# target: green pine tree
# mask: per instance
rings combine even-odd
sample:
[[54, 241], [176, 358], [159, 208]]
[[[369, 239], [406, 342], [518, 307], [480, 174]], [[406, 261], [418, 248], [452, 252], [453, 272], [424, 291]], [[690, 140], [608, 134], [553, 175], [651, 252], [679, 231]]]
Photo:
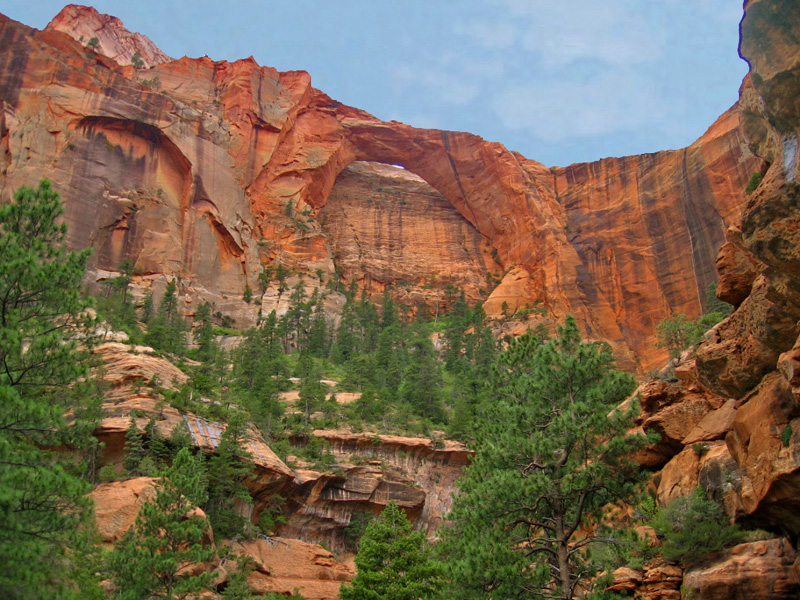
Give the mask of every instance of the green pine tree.
[[441, 587], [442, 566], [432, 558], [424, 534], [414, 530], [406, 515], [394, 502], [390, 502], [378, 518], [370, 522], [361, 538], [356, 558], [357, 574], [350, 584], [343, 584], [340, 590], [341, 600], [416, 600], [432, 598]]
[[145, 445], [143, 432], [138, 429], [135, 416], [131, 413], [128, 430], [126, 430], [124, 450], [123, 467], [127, 475], [134, 477], [145, 475], [142, 471], [141, 466], [142, 462], [148, 455]]
[[585, 526], [597, 520], [609, 504], [632, 499], [639, 476], [637, 467], [626, 457], [644, 441], [627, 433], [633, 414], [613, 409], [636, 387], [633, 378], [612, 369], [613, 357], [607, 344], [582, 342], [576, 321], [569, 317], [556, 338], [546, 341], [529, 334], [514, 341], [498, 358], [490, 384], [495, 395], [477, 441], [477, 454], [458, 484], [462, 494], [456, 497], [450, 527], [443, 532], [442, 553], [447, 559], [451, 595], [465, 600], [482, 598], [557, 598], [571, 600], [589, 584], [597, 569], [586, 549], [604, 541]]
[[[86, 577], [81, 555], [91, 522], [91, 503], [86, 495], [91, 485], [80, 476], [87, 472], [79, 457], [50, 450], [64, 446], [91, 451], [87, 444], [92, 438], [94, 406], [84, 404], [87, 386], [79, 382], [88, 376], [89, 357], [86, 347], [91, 340], [80, 289], [90, 251], [68, 252], [65, 248], [66, 226], [59, 223], [64, 208], [48, 180], [43, 180], [36, 189], [21, 187], [11, 203], [0, 205], [0, 566], [0, 597], [14, 599], [66, 598], [93, 597], [93, 585]], [[82, 578], [85, 590], [76, 589], [75, 580]], [[68, 410], [73, 415], [69, 426], [63, 416]]]
[[401, 397], [410, 404], [416, 414], [429, 419], [437, 423], [444, 423], [448, 420], [443, 407], [442, 390], [443, 382], [439, 363], [432, 343], [429, 337], [423, 333], [417, 336], [412, 342], [410, 350], [409, 363], [404, 374], [404, 378], [400, 391]]
[[193, 334], [194, 341], [197, 346], [197, 352], [196, 356], [199, 361], [205, 363], [211, 362], [216, 354], [217, 348], [214, 337], [211, 315], [211, 306], [207, 303], [201, 303], [198, 307], [195, 316], [196, 325]]
[[215, 452], [208, 461], [208, 499], [204, 506], [216, 534], [223, 538], [230, 538], [243, 533], [245, 520], [237, 505], [251, 502], [250, 494], [244, 484], [245, 480], [252, 475], [253, 466], [250, 460], [252, 456], [245, 446], [247, 438], [247, 429], [244, 414], [240, 412], [235, 412], [230, 415], [225, 431], [221, 435], [220, 442]]
[[154, 498], [142, 506], [133, 526], [116, 545], [108, 560], [108, 566], [116, 588], [115, 597], [121, 600], [139, 600], [143, 598], [164, 598], [170, 600], [180, 600], [209, 589], [213, 574], [203, 571], [198, 573], [188, 567], [210, 560], [216, 554], [213, 548], [203, 545], [203, 539], [209, 529], [208, 519], [190, 515], [192, 508], [205, 502], [207, 495], [207, 483], [203, 464], [200, 459], [192, 455], [188, 448], [183, 448], [177, 454], [171, 468], [167, 470]]

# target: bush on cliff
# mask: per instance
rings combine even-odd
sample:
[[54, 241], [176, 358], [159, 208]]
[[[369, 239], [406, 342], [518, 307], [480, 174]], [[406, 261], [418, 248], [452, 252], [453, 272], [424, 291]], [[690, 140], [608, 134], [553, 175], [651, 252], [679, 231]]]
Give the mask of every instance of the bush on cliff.
[[661, 554], [667, 560], [681, 562], [685, 567], [700, 562], [710, 554], [719, 551], [724, 547], [742, 541], [744, 533], [738, 526], [731, 524], [720, 506], [715, 502], [707, 498], [704, 490], [698, 486], [691, 494], [674, 499], [667, 507], [657, 509], [650, 523], [662, 541]]

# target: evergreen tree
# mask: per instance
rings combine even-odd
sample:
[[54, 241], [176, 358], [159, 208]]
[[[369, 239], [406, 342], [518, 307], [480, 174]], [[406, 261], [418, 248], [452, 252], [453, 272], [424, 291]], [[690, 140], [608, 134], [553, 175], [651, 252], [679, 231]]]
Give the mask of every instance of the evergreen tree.
[[251, 453], [245, 449], [247, 431], [244, 416], [241, 412], [234, 412], [229, 418], [225, 431], [221, 435], [220, 442], [215, 452], [208, 461], [208, 499], [204, 506], [216, 534], [224, 539], [243, 533], [245, 519], [237, 508], [237, 504], [250, 502], [251, 498], [243, 480], [252, 475]]
[[99, 314], [115, 328], [126, 332], [132, 340], [141, 340], [141, 333], [137, 321], [136, 309], [128, 289], [133, 276], [134, 264], [130, 259], [124, 259], [118, 267], [119, 275], [105, 282], [107, 287], [106, 294], [97, 298], [97, 307]]
[[252, 593], [247, 581], [249, 575], [253, 570], [252, 558], [239, 556], [236, 561], [236, 569], [228, 574], [228, 579], [227, 584], [221, 595], [222, 600], [259, 600], [260, 596], [257, 596]]
[[400, 322], [398, 311], [396, 305], [389, 294], [389, 288], [387, 287], [384, 291], [382, 305], [380, 328], [383, 330]]
[[391, 401], [397, 399], [399, 390], [403, 377], [405, 366], [406, 351], [405, 346], [405, 332], [401, 324], [397, 322], [387, 327], [380, 333], [376, 352], [374, 373], [375, 384], [381, 391], [381, 397]]
[[148, 324], [153, 317], [154, 307], [153, 299], [152, 290], [148, 290], [145, 294], [142, 306], [141, 319], [143, 323]]
[[289, 353], [292, 349], [305, 347], [307, 340], [307, 335], [310, 328], [311, 304], [306, 301], [307, 296], [302, 278], [293, 288], [289, 298], [289, 306], [287, 311], [283, 318], [281, 323], [284, 334], [284, 350]]
[[[85, 304], [79, 291], [90, 251], [68, 252], [65, 248], [66, 226], [58, 223], [64, 208], [48, 180], [43, 180], [36, 189], [22, 187], [15, 193], [13, 202], [0, 206], [0, 566], [0, 598], [16, 599], [92, 597], [89, 580], [85, 590], [75, 590], [73, 583], [81, 570], [79, 549], [91, 526], [89, 483], [80, 478], [86, 466], [71, 455], [50, 450], [62, 446], [88, 450], [94, 423], [88, 410], [97, 408], [83, 404], [86, 386], [78, 382], [88, 376], [88, 352], [84, 349], [91, 339], [84, 315]], [[71, 410], [71, 425], [67, 425], [62, 415]]]
[[134, 524], [115, 547], [109, 558], [108, 564], [116, 589], [115, 597], [121, 600], [137, 600], [155, 597], [171, 600], [181, 600], [208, 589], [213, 577], [211, 573], [194, 571], [188, 567], [210, 560], [216, 552], [209, 546], [203, 546], [203, 539], [209, 528], [208, 519], [190, 515], [192, 508], [203, 503], [207, 495], [207, 482], [202, 462], [184, 447], [177, 453], [172, 467], [167, 470], [154, 498], [142, 506]]
[[462, 493], [455, 499], [450, 528], [443, 532], [442, 553], [447, 559], [452, 596], [465, 599], [502, 598], [558, 598], [572, 600], [590, 581], [596, 570], [586, 549], [603, 541], [586, 526], [600, 518], [605, 506], [632, 498], [639, 469], [626, 457], [644, 440], [627, 434], [633, 415], [613, 408], [636, 387], [633, 378], [612, 369], [613, 358], [607, 343], [582, 343], [576, 321], [569, 316], [558, 337], [546, 342], [530, 333], [514, 341], [498, 358], [491, 382], [495, 398], [478, 440], [477, 453], [458, 485]]
[[128, 428], [125, 437], [123, 467], [127, 475], [135, 477], [144, 475], [141, 468], [141, 464], [147, 455], [143, 433], [137, 427], [135, 415], [131, 414]]
[[186, 327], [184, 320], [177, 307], [177, 279], [171, 279], [167, 285], [156, 315], [150, 320], [145, 338], [146, 343], [159, 350], [179, 355], [184, 355], [186, 351], [186, 341], [185, 337]]
[[211, 306], [207, 303], [201, 303], [198, 308], [194, 318], [197, 324], [193, 332], [194, 341], [197, 346], [197, 358], [200, 362], [207, 363], [211, 362], [216, 354], [217, 348], [214, 338], [212, 321], [211, 316]]
[[424, 534], [414, 530], [406, 515], [394, 502], [390, 502], [378, 518], [370, 522], [360, 541], [358, 553], [356, 557], [357, 574], [350, 584], [343, 584], [340, 590], [341, 600], [416, 600], [432, 598], [441, 586], [441, 565], [431, 558]]
[[326, 396], [327, 388], [325, 384], [320, 381], [322, 377], [321, 369], [315, 364], [311, 363], [302, 380], [299, 391], [299, 402], [304, 414], [306, 424], [310, 423], [311, 414], [321, 408]]
[[361, 351], [361, 333], [359, 329], [356, 307], [354, 302], [349, 296], [344, 306], [336, 336], [336, 340], [332, 352], [332, 359], [335, 363], [342, 364]]
[[438, 423], [445, 423], [447, 419], [442, 403], [442, 389], [443, 383], [440, 368], [432, 342], [427, 335], [420, 334], [412, 342], [410, 350], [409, 363], [406, 369], [400, 392], [402, 398], [409, 403], [417, 414]]
[[326, 358], [329, 352], [328, 337], [328, 326], [324, 309], [324, 297], [317, 297], [316, 289], [312, 299], [314, 303], [314, 311], [308, 336], [307, 348], [309, 353], [318, 358]]
[[282, 348], [282, 342], [275, 311], [271, 312], [260, 327], [252, 328], [246, 332], [244, 341], [234, 353], [232, 386], [241, 399], [241, 404], [248, 410], [251, 420], [263, 431], [268, 434], [283, 413], [283, 406], [278, 397], [280, 391], [288, 388], [288, 368]]

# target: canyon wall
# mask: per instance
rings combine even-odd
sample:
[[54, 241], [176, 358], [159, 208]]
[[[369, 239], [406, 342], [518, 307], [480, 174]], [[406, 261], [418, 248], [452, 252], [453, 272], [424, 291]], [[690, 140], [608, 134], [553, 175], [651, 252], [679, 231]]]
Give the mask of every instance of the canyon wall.
[[653, 471], [652, 486], [662, 504], [689, 493], [698, 485], [722, 505], [731, 518], [751, 528], [761, 528], [778, 537], [774, 540], [751, 542], [724, 551], [681, 573], [678, 568], [668, 596], [664, 596], [665, 585], [651, 591], [646, 580], [651, 571], [636, 574], [640, 583], [628, 584], [621, 571], [617, 585], [628, 585], [646, 598], [680, 597], [681, 577], [685, 592], [700, 600], [734, 597], [761, 598], [795, 598], [800, 590], [800, 563], [796, 551], [800, 528], [800, 255], [800, 187], [798, 180], [797, 146], [800, 133], [800, 16], [794, 3], [777, 0], [749, 0], [741, 26], [740, 52], [751, 68], [742, 86], [739, 108], [744, 139], [751, 151], [763, 161], [763, 178], [749, 198], [739, 220], [728, 231], [716, 262], [719, 273], [718, 295], [736, 307], [731, 316], [712, 329], [710, 338], [683, 356], [670, 381], [650, 381], [637, 391], [643, 408], [637, 423], [644, 430], [657, 433], [660, 439], [636, 457], [642, 466]]
[[[547, 324], [575, 313], [590, 338], [609, 340], [626, 368], [644, 370], [659, 364], [667, 354], [654, 346], [654, 325], [670, 313], [700, 314], [706, 286], [714, 279], [712, 264], [726, 227], [739, 219], [747, 180], [762, 164], [744, 144], [738, 109], [731, 109], [689, 149], [550, 168], [468, 133], [418, 129], [396, 122], [385, 122], [338, 102], [312, 87], [307, 72], [279, 72], [246, 59], [231, 63], [203, 58], [170, 60], [142, 35], [128, 33], [119, 21], [88, 8], [69, 6], [42, 32], [0, 17], [0, 164], [0, 197], [7, 199], [17, 187], [49, 177], [66, 202], [72, 245], [95, 247], [93, 267], [100, 278], [128, 257], [142, 275], [179, 276], [189, 313], [198, 300], [209, 301], [244, 327], [254, 322], [259, 306], [241, 301], [246, 285], [257, 292], [260, 270], [278, 265], [326, 281], [342, 272], [375, 293], [390, 285], [400, 300], [440, 303], [447, 283], [462, 285], [473, 300], [485, 300], [488, 315], [500, 317], [504, 301], [511, 311], [536, 304], [547, 310]], [[364, 161], [401, 166], [431, 186], [420, 194], [421, 184], [409, 175], [388, 185], [385, 171], [361, 172], [356, 191], [350, 165]], [[437, 224], [421, 225], [435, 196]], [[93, 36], [99, 39], [99, 53], [81, 45]], [[129, 64], [136, 51], [146, 60], [140, 69]], [[392, 190], [376, 197], [378, 187]]]

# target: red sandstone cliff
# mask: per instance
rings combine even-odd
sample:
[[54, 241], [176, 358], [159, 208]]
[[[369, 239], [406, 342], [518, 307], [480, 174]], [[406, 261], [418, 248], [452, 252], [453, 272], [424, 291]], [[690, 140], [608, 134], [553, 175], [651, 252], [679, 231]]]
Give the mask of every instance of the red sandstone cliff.
[[[95, 247], [94, 268], [113, 271], [124, 257], [131, 258], [141, 273], [180, 275], [188, 297], [210, 301], [244, 325], [252, 322], [259, 308], [241, 302], [246, 281], [254, 290], [261, 267], [277, 263], [328, 280], [338, 266], [374, 291], [403, 282], [412, 285], [406, 296], [433, 301], [447, 282], [465, 286], [474, 299], [487, 298], [487, 313], [498, 316], [504, 301], [514, 310], [539, 301], [552, 321], [576, 313], [590, 336], [611, 341], [627, 368], [650, 369], [666, 356], [653, 346], [654, 324], [674, 311], [698, 315], [706, 285], [715, 278], [711, 266], [727, 226], [740, 218], [746, 180], [761, 164], [743, 145], [738, 111], [732, 109], [689, 149], [550, 169], [471, 134], [420, 129], [381, 121], [364, 112], [338, 103], [312, 87], [306, 72], [281, 73], [246, 59], [232, 63], [186, 58], [167, 62], [145, 38], [127, 32], [117, 20], [87, 8], [69, 6], [42, 33], [3, 17], [0, 21], [0, 163], [0, 194], [6, 199], [17, 186], [50, 177], [66, 202], [72, 245]], [[364, 177], [356, 194], [347, 167], [357, 160], [400, 165], [432, 186], [420, 196], [418, 182], [395, 180], [391, 206], [371, 205], [362, 185], [383, 186], [380, 172]], [[435, 195], [441, 220], [423, 226], [418, 217]], [[99, 54], [81, 46], [92, 33], [100, 40]], [[149, 68], [135, 69], [128, 64], [138, 50]], [[435, 238], [435, 262], [418, 239]], [[354, 225], [349, 230], [332, 216], [343, 211]], [[496, 290], [494, 284], [506, 272], [510, 272]]]
[[[639, 388], [643, 411], [637, 424], [660, 435], [660, 440], [638, 456], [640, 464], [655, 471], [652, 482], [662, 503], [689, 492], [698, 484], [723, 505], [731, 518], [748, 525], [766, 529], [784, 538], [738, 546], [682, 573], [684, 588], [700, 600], [736, 597], [759, 598], [796, 598], [800, 587], [796, 546], [800, 525], [800, 296], [800, 191], [797, 152], [800, 129], [800, 38], [800, 15], [794, 6], [780, 0], [749, 0], [741, 26], [740, 52], [751, 68], [741, 90], [740, 110], [745, 143], [764, 161], [763, 180], [749, 198], [738, 223], [729, 230], [716, 262], [720, 277], [718, 295], [737, 306], [731, 316], [713, 329], [710, 337], [674, 371], [678, 382], [652, 381]], [[678, 585], [672, 587], [668, 597], [679, 597]], [[619, 585], [641, 585], [625, 583], [625, 573], [620, 573]], [[644, 597], [651, 598], [649, 587], [644, 589]]]

